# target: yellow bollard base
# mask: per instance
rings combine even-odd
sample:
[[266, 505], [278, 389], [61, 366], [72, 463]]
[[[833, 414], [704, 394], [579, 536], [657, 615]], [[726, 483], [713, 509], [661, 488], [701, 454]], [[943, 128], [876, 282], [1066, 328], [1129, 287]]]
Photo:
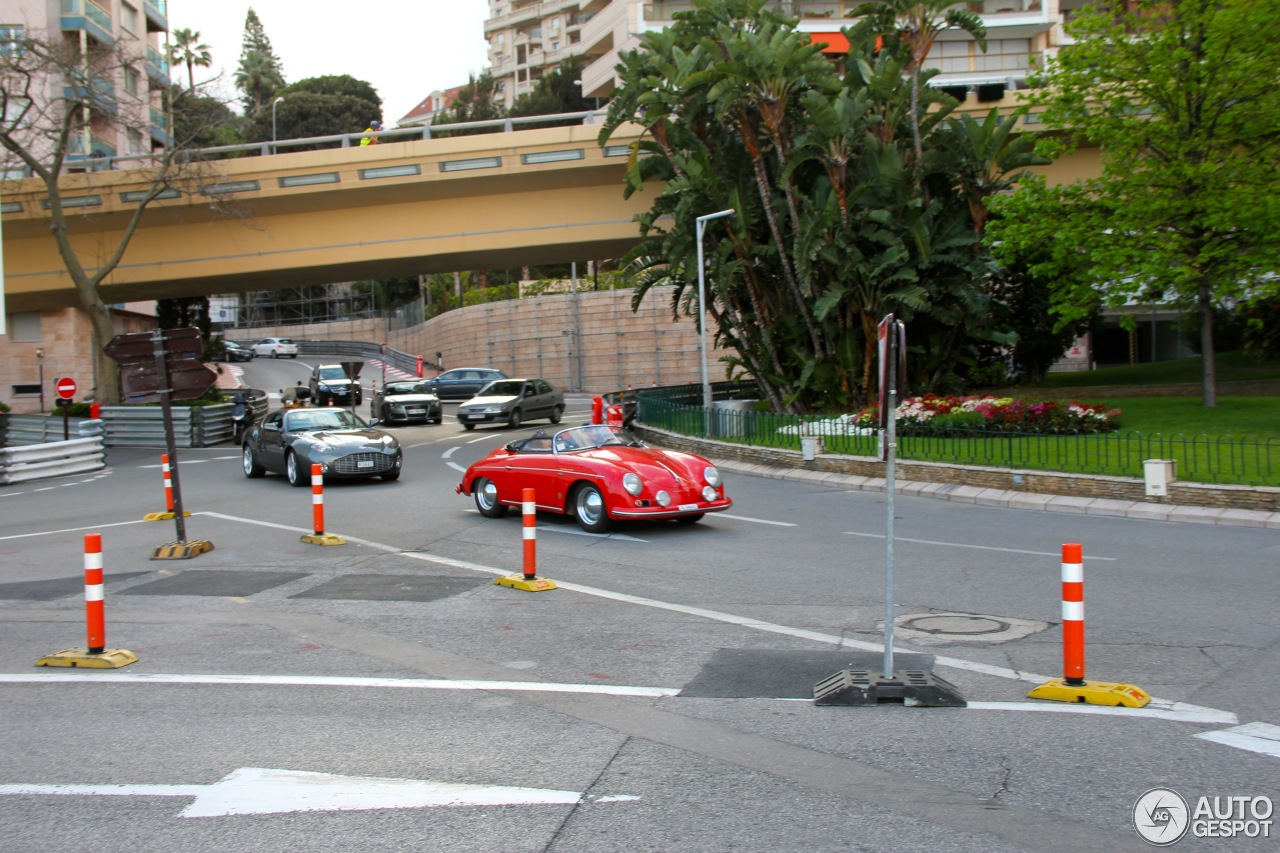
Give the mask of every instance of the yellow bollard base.
[[300, 542], [311, 544], [325, 546], [344, 545], [347, 541], [342, 537], [335, 534], [322, 533], [306, 534], [300, 537]]
[[42, 658], [36, 662], [34, 666], [45, 666], [87, 668], [119, 668], [137, 662], [138, 658], [130, 651], [123, 649], [105, 649], [100, 653], [90, 653], [87, 648], [77, 648], [64, 650]]
[[[164, 512], [150, 513], [144, 516], [142, 520], [147, 521], [172, 520], [177, 515], [172, 511], [166, 511]], [[183, 511], [183, 517], [190, 517], [191, 513]]]
[[523, 574], [515, 574], [497, 578], [494, 584], [532, 592], [557, 589], [557, 585], [549, 579], [536, 577], [528, 581]]
[[1076, 703], [1137, 708], [1145, 707], [1152, 699], [1144, 689], [1129, 684], [1093, 681], [1087, 681], [1081, 685], [1068, 685], [1065, 678], [1052, 680], [1041, 685], [1028, 693], [1028, 698], [1033, 698]]
[[215, 548], [209, 540], [192, 540], [185, 543], [174, 542], [158, 547], [152, 554], [150, 559], [155, 560], [180, 559], [188, 559]]

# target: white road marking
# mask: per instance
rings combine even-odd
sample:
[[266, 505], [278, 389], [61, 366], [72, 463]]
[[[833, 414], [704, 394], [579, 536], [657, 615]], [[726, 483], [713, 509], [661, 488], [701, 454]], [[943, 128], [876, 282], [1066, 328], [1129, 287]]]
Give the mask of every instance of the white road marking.
[[455, 452], [461, 449], [461, 447], [455, 446], [445, 451], [442, 455], [442, 459], [450, 459]]
[[[1048, 552], [977, 545], [910, 538], [895, 536], [895, 542], [908, 542], [918, 544], [934, 545], [952, 548], [961, 548], [983, 550], [1039, 556], [1060, 557], [1062, 552]], [[884, 539], [886, 534], [876, 534], [846, 531], [846, 535], [877, 539]], [[1086, 559], [1096, 561], [1115, 561], [1119, 558], [1106, 557], [1087, 554]]]
[[479, 437], [466, 442], [468, 445], [482, 442], [490, 439], [491, 437], [488, 433]]
[[1269, 756], [1280, 758], [1280, 727], [1266, 723], [1252, 722], [1221, 731], [1198, 733], [1194, 737]]
[[787, 527], [794, 527], [798, 525], [791, 523], [747, 517], [724, 513], [719, 513], [717, 517], [748, 522]]
[[1236, 715], [1226, 712], [1193, 706], [1179, 707], [1152, 707], [1134, 708], [1092, 705], [1083, 703], [1035, 702], [994, 702], [968, 701], [967, 708], [976, 710], [1021, 711], [1149, 718], [1200, 724], [1214, 724], [1228, 722]]
[[598, 803], [636, 801], [640, 797], [617, 795], [595, 798], [581, 792], [515, 787], [449, 783], [426, 780], [345, 776], [315, 772], [261, 768], [240, 768], [213, 785], [112, 785], [18, 784], [0, 785], [0, 795], [146, 796], [189, 797], [195, 800], [182, 811], [181, 817], [203, 817], [321, 811], [343, 811], [400, 808]]
[[446, 462], [447, 466], [461, 473], [465, 474], [467, 469], [458, 463], [450, 461]]
[[0, 537], [0, 541], [48, 535], [54, 535], [68, 533], [73, 533], [83, 531], [95, 531], [102, 528], [105, 528], [147, 523], [142, 520], [102, 524], [83, 527], [54, 530], [35, 533], [17, 534], [8, 536]]

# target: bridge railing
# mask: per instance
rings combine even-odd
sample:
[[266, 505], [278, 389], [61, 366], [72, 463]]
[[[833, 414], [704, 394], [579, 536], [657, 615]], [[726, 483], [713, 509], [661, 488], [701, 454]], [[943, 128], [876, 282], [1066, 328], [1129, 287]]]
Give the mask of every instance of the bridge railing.
[[[183, 161], [197, 161], [225, 155], [267, 156], [298, 148], [339, 148], [358, 147], [363, 138], [374, 138], [383, 143], [418, 139], [429, 140], [436, 136], [459, 132], [492, 131], [508, 133], [550, 123], [576, 121], [585, 125], [594, 124], [603, 116], [604, 111], [580, 111], [537, 116], [529, 116], [447, 124], [400, 127], [370, 133], [360, 132], [189, 149], [179, 152]], [[123, 168], [142, 168], [157, 162], [162, 154], [137, 154], [77, 159], [74, 166], [96, 170]]]

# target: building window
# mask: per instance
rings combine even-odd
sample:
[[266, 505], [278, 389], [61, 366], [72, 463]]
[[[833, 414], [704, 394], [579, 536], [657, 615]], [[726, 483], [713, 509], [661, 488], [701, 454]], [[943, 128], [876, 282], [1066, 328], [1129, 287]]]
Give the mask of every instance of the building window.
[[138, 95], [139, 89], [140, 75], [136, 70], [127, 66], [124, 70], [124, 86], [127, 93], [131, 95]]
[[13, 342], [37, 342], [41, 340], [40, 313], [36, 312], [16, 312], [8, 315], [9, 325], [9, 339]]
[[549, 28], [550, 33], [557, 33], [560, 28], [560, 17], [554, 17], [548, 20]]
[[25, 25], [0, 25], [0, 55], [12, 57], [25, 55]]
[[14, 128], [29, 127], [33, 119], [30, 108], [31, 104], [30, 99], [17, 97], [5, 98], [3, 122], [6, 128]]
[[122, 2], [120, 16], [122, 29], [131, 34], [137, 35], [138, 31], [138, 10], [127, 3]]
[[560, 48], [560, 41], [553, 41], [551, 44], [551, 51], [558, 51]]

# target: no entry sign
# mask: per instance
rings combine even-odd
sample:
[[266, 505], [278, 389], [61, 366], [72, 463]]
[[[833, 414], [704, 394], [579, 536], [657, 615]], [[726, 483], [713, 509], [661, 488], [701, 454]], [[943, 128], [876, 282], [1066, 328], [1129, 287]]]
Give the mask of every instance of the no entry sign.
[[55, 389], [58, 396], [63, 399], [73, 399], [77, 391], [77, 384], [73, 378], [67, 377], [63, 377], [55, 380]]

